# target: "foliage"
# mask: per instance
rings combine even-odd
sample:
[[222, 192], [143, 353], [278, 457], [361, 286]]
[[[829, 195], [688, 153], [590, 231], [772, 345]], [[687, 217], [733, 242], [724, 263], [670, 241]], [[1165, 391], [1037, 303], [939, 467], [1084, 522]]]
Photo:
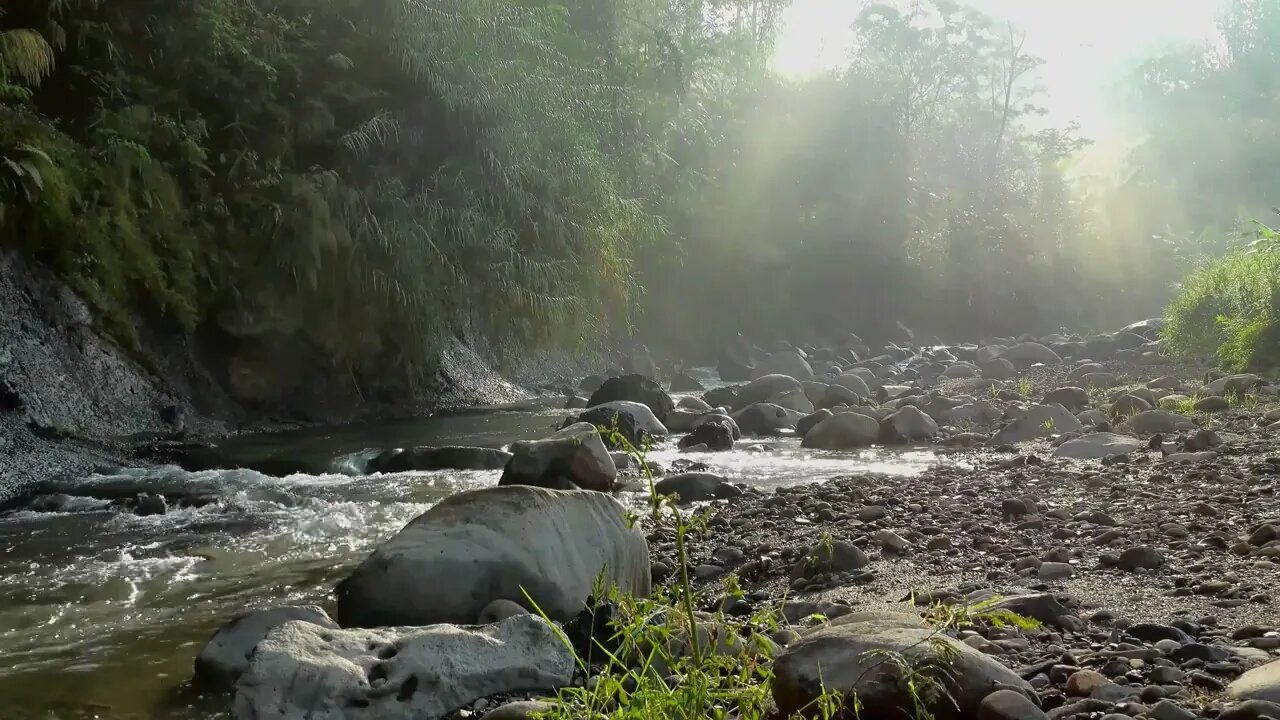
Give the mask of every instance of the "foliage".
[[[1238, 251], [1206, 265], [1192, 274], [1168, 309], [1164, 337], [1174, 351], [1188, 357], [1216, 356], [1229, 368], [1239, 370], [1253, 369], [1270, 370], [1280, 364], [1280, 253], [1267, 243], [1247, 251]], [[1274, 233], [1267, 230], [1263, 240], [1274, 240]]]

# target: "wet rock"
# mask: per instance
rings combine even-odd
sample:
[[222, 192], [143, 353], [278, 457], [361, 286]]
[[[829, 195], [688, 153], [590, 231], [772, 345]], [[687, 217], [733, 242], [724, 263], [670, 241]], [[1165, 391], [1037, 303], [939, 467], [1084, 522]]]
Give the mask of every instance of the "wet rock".
[[720, 419], [714, 419], [700, 424], [689, 434], [678, 442], [678, 448], [685, 449], [694, 445], [705, 445], [708, 450], [720, 452], [732, 450], [734, 443], [734, 426], [729, 418], [725, 417]]
[[817, 424], [805, 436], [801, 445], [806, 448], [834, 450], [843, 449], [852, 449], [870, 446], [876, 442], [880, 434], [880, 423], [875, 419], [859, 413], [851, 412], [841, 412]]
[[655, 490], [661, 495], [677, 495], [681, 502], [693, 502], [735, 497], [742, 494], [742, 490], [731, 484], [724, 477], [704, 472], [695, 472], [676, 475], [665, 478], [656, 483]]
[[511, 453], [495, 448], [454, 446], [436, 447], [423, 446], [406, 449], [394, 449], [385, 451], [369, 460], [365, 469], [366, 473], [389, 473], [415, 471], [431, 471], [448, 469], [465, 470], [491, 470], [502, 469], [511, 458]]
[[736, 409], [744, 408], [753, 404], [768, 402], [770, 398], [792, 392], [798, 392], [803, 394], [803, 387], [799, 380], [791, 376], [779, 374], [769, 374], [757, 378], [738, 390], [732, 406]]
[[648, 438], [659, 438], [667, 436], [670, 432], [647, 405], [631, 401], [614, 401], [591, 406], [574, 420], [567, 421], [565, 427], [574, 423], [590, 422], [605, 432], [615, 429], [619, 430], [634, 445], [638, 446]]
[[918, 617], [906, 614], [871, 611], [845, 616], [803, 634], [800, 640], [789, 646], [774, 662], [773, 697], [783, 717], [803, 711], [826, 689], [859, 696], [863, 717], [890, 718], [913, 706], [895, 664], [884, 661], [883, 651], [901, 653], [909, 663], [935, 659], [933, 643], [945, 643], [954, 658], [941, 678], [954, 704], [940, 697], [927, 709], [941, 720], [975, 716], [984, 698], [995, 688], [1008, 689], [1035, 697], [1028, 683], [996, 661], [965, 644], [922, 626]]
[[302, 622], [288, 622], [272, 630], [256, 649], [248, 668], [236, 685], [235, 716], [242, 719], [275, 718], [282, 720], [411, 720], [442, 718], [449, 712], [487, 696], [522, 690], [559, 688], [572, 682], [575, 661], [553, 627], [534, 615], [519, 615], [492, 625], [465, 627], [439, 625], [423, 628], [391, 628], [379, 630], [333, 630]]
[[569, 489], [576, 487], [591, 490], [606, 491], [612, 488], [617, 476], [617, 470], [596, 426], [589, 423], [577, 423], [562, 429], [547, 439], [535, 441], [519, 441], [510, 446], [512, 456], [505, 467], [498, 485], [528, 485], [553, 489]]
[[938, 425], [934, 420], [918, 408], [912, 405], [907, 405], [880, 421], [880, 441], [889, 444], [902, 443], [921, 440], [930, 440], [938, 434]]
[[670, 392], [675, 393], [702, 392], [704, 388], [702, 384], [696, 379], [682, 372], [674, 375], [671, 380], [670, 385]]
[[254, 650], [272, 629], [291, 621], [311, 623], [321, 628], [335, 629], [339, 626], [319, 606], [288, 606], [250, 611], [237, 616], [221, 627], [199, 652], [194, 662], [195, 682], [205, 689], [220, 691], [230, 691], [248, 666]]
[[749, 435], [776, 435], [786, 430], [793, 429], [796, 423], [801, 416], [776, 405], [765, 403], [757, 403], [749, 406], [732, 416], [742, 433]]
[[610, 378], [603, 383], [600, 388], [592, 393], [588, 402], [590, 408], [620, 401], [626, 401], [642, 404], [649, 408], [659, 424], [664, 422], [666, 415], [674, 409], [674, 400], [652, 379], [639, 374], [633, 374]]
[[404, 529], [377, 547], [336, 590], [339, 623], [344, 627], [411, 626], [442, 622], [471, 623], [492, 600], [504, 599], [523, 604], [526, 592], [552, 620], [569, 620], [580, 611], [602, 569], [607, 582], [615, 583], [621, 591], [645, 598], [651, 590], [648, 544], [642, 531], [628, 523], [623, 506], [605, 494], [575, 491], [558, 491], [516, 485], [478, 489], [450, 496], [409, 523]]
[[1224, 710], [1218, 716], [1218, 720], [1280, 720], [1280, 704], [1261, 700], [1250, 700], [1235, 704]]
[[805, 416], [798, 421], [795, 426], [796, 434], [802, 437], [815, 426], [824, 420], [833, 416], [832, 410], [827, 409], [822, 409]]

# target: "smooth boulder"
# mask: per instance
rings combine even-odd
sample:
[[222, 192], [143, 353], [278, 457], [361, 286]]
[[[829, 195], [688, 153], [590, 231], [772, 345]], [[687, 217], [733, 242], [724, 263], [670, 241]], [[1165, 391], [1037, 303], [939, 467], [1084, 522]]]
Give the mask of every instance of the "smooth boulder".
[[1146, 444], [1134, 437], [1104, 432], [1087, 434], [1064, 443], [1056, 448], [1054, 455], [1058, 457], [1077, 459], [1098, 459], [1118, 455], [1125, 455], [1142, 447]]
[[993, 436], [990, 443], [997, 445], [1023, 442], [1048, 435], [1079, 431], [1083, 429], [1081, 422], [1060, 404], [1043, 404], [1034, 406], [1022, 417], [1003, 428]]
[[1052, 365], [1062, 364], [1062, 358], [1050, 348], [1037, 342], [1023, 342], [1014, 345], [1005, 350], [1000, 356], [1010, 361], [1015, 367], [1024, 368], [1037, 364]]
[[1238, 700], [1258, 700], [1276, 703], [1280, 703], [1280, 660], [1276, 660], [1254, 668], [1246, 672], [1228, 685], [1227, 690], [1228, 697]]
[[935, 420], [914, 405], [905, 405], [898, 410], [881, 421], [880, 426], [880, 441], [889, 444], [904, 443], [923, 440], [932, 440], [938, 433], [938, 426]]
[[632, 401], [613, 401], [589, 407], [580, 418], [589, 413], [624, 414], [630, 416], [636, 431], [655, 438], [664, 437], [669, 434], [669, 430], [658, 416], [645, 404]]
[[1161, 433], [1171, 433], [1181, 429], [1190, 429], [1196, 427], [1194, 422], [1188, 417], [1165, 410], [1147, 410], [1131, 417], [1128, 421], [1130, 427], [1134, 432], [1145, 435]]
[[780, 434], [784, 431], [793, 429], [802, 415], [773, 404], [765, 403], [756, 403], [740, 411], [732, 417], [743, 434], [768, 436]]
[[754, 369], [754, 373], [757, 377], [774, 374], [786, 375], [799, 380], [806, 380], [812, 378], [814, 374], [812, 368], [805, 358], [792, 349], [775, 353], [757, 363]]
[[883, 611], [864, 611], [838, 618], [803, 635], [800, 640], [791, 644], [773, 663], [772, 695], [783, 718], [796, 713], [814, 715], [817, 711], [813, 704], [825, 690], [859, 698], [862, 718], [888, 718], [909, 716], [913, 701], [900, 669], [884, 653], [898, 653], [909, 663], [926, 663], [937, 660], [935, 644], [945, 644], [953, 660], [933, 676], [947, 688], [944, 696], [933, 698], [927, 709], [938, 720], [973, 718], [985, 697], [999, 688], [1013, 690], [1032, 698], [1036, 696], [1028, 683], [1001, 663], [967, 645], [924, 626], [916, 615]]
[[648, 547], [644, 532], [627, 521], [625, 508], [608, 495], [593, 492], [563, 491], [516, 485], [484, 488], [450, 496], [409, 523], [404, 529], [377, 547], [337, 588], [337, 621], [344, 627], [404, 626], [472, 622], [486, 605], [500, 598], [527, 606], [526, 592], [552, 620], [565, 621], [579, 614], [602, 569], [606, 581], [637, 597], [647, 597], [651, 590]]
[[230, 691], [249, 665], [253, 651], [272, 629], [291, 621], [310, 623], [320, 628], [337, 629], [338, 625], [318, 605], [288, 606], [249, 611], [235, 617], [222, 626], [202, 648], [194, 661], [195, 683], [205, 689]]
[[589, 490], [606, 491], [612, 489], [617, 476], [617, 469], [597, 427], [589, 423], [576, 423], [563, 428], [548, 439], [516, 442], [510, 446], [512, 456], [499, 480], [499, 486], [526, 485], [554, 489], [570, 489], [577, 487]]
[[758, 403], [768, 402], [771, 398], [791, 392], [798, 392], [803, 395], [803, 387], [799, 380], [787, 375], [775, 374], [760, 376], [746, 385], [738, 389], [733, 401], [733, 408], [740, 409]]
[[288, 622], [271, 631], [258, 646], [247, 669], [238, 682], [234, 708], [235, 720], [436, 720], [476, 700], [496, 694], [530, 690], [553, 690], [571, 683], [575, 668], [574, 658], [555, 628], [537, 616], [524, 614], [489, 625], [462, 627], [455, 625], [375, 630], [333, 630], [302, 622]]
[[678, 442], [678, 448], [684, 449], [703, 444], [709, 451], [718, 452], [732, 450], [734, 445], [734, 426], [731, 419], [724, 417], [717, 417], [700, 424]]
[[876, 419], [860, 413], [852, 412], [840, 412], [820, 422], [806, 433], [801, 444], [803, 448], [834, 450], [863, 448], [872, 445], [878, 440], [880, 433], [880, 423]]

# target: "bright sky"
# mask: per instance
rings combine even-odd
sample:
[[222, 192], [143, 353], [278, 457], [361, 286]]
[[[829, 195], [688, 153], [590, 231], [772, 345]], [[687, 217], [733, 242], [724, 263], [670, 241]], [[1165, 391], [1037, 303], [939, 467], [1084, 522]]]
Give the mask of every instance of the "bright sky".
[[[1107, 85], [1134, 60], [1159, 47], [1181, 41], [1197, 41], [1210, 37], [1224, 0], [967, 0], [969, 4], [999, 19], [1011, 21], [1027, 34], [1026, 51], [1047, 60], [1040, 72], [1052, 121], [1059, 123], [1076, 120], [1087, 134], [1106, 134], [1113, 108], [1107, 107]], [[864, 3], [860, 0], [796, 0], [787, 12], [774, 63], [779, 72], [799, 76], [841, 63], [847, 54], [850, 37], [848, 28]]]

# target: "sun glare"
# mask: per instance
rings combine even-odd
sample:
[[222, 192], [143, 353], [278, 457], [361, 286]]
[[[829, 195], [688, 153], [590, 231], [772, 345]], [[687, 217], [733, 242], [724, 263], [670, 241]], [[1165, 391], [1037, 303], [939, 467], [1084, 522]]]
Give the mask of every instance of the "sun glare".
[[[1085, 128], [1098, 130], [1114, 114], [1106, 101], [1106, 85], [1130, 63], [1160, 45], [1181, 42], [1201, 42], [1213, 34], [1215, 20], [1223, 4], [1222, 0], [1194, 0], [1172, 3], [1162, 0], [1072, 0], [969, 0], [969, 4], [999, 20], [1011, 22], [1027, 35], [1025, 50], [1046, 60], [1040, 74], [1051, 121], [1058, 123], [1077, 121]], [[778, 72], [790, 77], [806, 77], [844, 64], [850, 51], [850, 26], [865, 3], [857, 0], [796, 0], [784, 17], [785, 28], [778, 41], [773, 64]]]

